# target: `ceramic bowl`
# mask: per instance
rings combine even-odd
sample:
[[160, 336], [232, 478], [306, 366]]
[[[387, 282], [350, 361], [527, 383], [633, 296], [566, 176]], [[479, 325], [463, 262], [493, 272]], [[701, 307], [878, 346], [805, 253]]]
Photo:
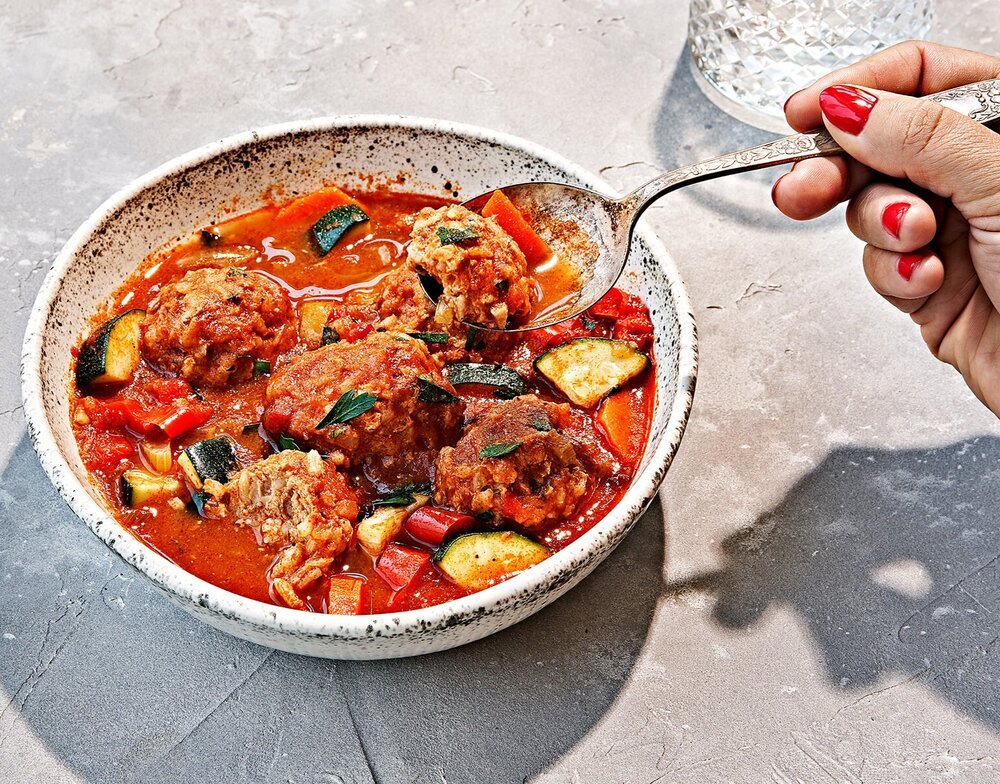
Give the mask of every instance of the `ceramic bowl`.
[[30, 437], [46, 473], [70, 507], [102, 541], [173, 601], [199, 619], [233, 635], [289, 652], [329, 658], [385, 658], [424, 654], [474, 641], [522, 620], [558, 598], [591, 572], [620, 542], [653, 499], [680, 442], [692, 402], [696, 373], [696, 329], [683, 285], [668, 254], [649, 230], [641, 228], [633, 240], [629, 265], [620, 285], [642, 296], [649, 305], [656, 330], [655, 343], [657, 395], [651, 437], [637, 473], [622, 501], [591, 531], [541, 564], [487, 590], [430, 608], [390, 614], [351, 617], [327, 616], [278, 607], [238, 596], [200, 580], [145, 546], [114, 519], [88, 480], [71, 431], [68, 404], [71, 352], [89, 317], [146, 255], [223, 216], [254, 209], [277, 195], [284, 198], [311, 191], [330, 181], [360, 191], [385, 185], [438, 196], [467, 197], [506, 183], [535, 180], [562, 181], [612, 193], [606, 182], [561, 157], [530, 142], [488, 130], [449, 122], [382, 116], [334, 117], [252, 131], [208, 145], [174, 160], [132, 183], [99, 208], [64, 247], [40, 289], [26, 332], [21, 367], [23, 399]]

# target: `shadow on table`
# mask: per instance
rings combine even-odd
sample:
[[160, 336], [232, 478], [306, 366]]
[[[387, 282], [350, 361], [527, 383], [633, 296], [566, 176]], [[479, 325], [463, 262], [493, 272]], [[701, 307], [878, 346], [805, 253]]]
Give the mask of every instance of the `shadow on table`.
[[1000, 661], [1000, 438], [985, 437], [932, 450], [889, 451], [840, 447], [793, 487], [776, 508], [722, 543], [726, 564], [719, 571], [666, 587], [668, 596], [701, 590], [715, 593], [714, 619], [731, 629], [749, 629], [771, 606], [792, 607], [806, 622], [824, 662], [826, 675], [833, 685], [861, 698], [880, 692], [879, 681], [919, 680], [961, 711], [993, 727], [1000, 728], [1000, 697], [994, 680]]
[[92, 782], [397, 781], [520, 781], [553, 763], [594, 726], [615, 699], [642, 648], [662, 585], [663, 523], [658, 502], [645, 514], [627, 540], [587, 579], [557, 603], [511, 629], [454, 651], [413, 659], [376, 662], [329, 662], [274, 652], [213, 631], [172, 606], [105, 548], [62, 504], [24, 438], [2, 474], [0, 565], [3, 593], [0, 605], [0, 685], [11, 700], [0, 716], [0, 780], [13, 781], [27, 775], [23, 755], [34, 734], [72, 771]]
[[[731, 117], [708, 100], [695, 82], [690, 69], [690, 52], [686, 46], [675, 64], [672, 78], [664, 90], [653, 130], [652, 144], [656, 154], [655, 167], [614, 167], [605, 172], [619, 189], [629, 190], [657, 174], [659, 169], [667, 171], [779, 138], [780, 134], [755, 128]], [[788, 166], [728, 176], [720, 180], [688, 186], [683, 195], [718, 215], [727, 222], [786, 231], [794, 225], [774, 208], [770, 196], [772, 184]], [[669, 199], [678, 197], [668, 195], [666, 205], [669, 210]]]

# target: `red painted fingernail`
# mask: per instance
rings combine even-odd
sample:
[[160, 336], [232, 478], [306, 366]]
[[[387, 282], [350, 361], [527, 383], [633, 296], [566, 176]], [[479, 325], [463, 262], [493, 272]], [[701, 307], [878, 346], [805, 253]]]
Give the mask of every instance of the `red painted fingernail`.
[[852, 135], [859, 135], [864, 128], [872, 109], [879, 100], [876, 96], [863, 90], [845, 85], [836, 85], [823, 90], [819, 97], [821, 109], [826, 118], [837, 128]]
[[884, 208], [881, 217], [881, 222], [885, 230], [893, 237], [897, 239], [900, 237], [900, 228], [902, 219], [910, 208], [910, 204], [906, 202], [895, 202]]
[[910, 280], [915, 269], [926, 257], [920, 254], [905, 254], [900, 256], [897, 265], [897, 269], [901, 277], [908, 281]]

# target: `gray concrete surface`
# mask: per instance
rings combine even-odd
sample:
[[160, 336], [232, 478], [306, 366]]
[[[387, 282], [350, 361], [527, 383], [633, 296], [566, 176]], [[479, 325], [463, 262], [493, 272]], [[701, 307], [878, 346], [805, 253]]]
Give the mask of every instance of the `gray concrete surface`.
[[[686, 3], [676, 1], [292, 2], [0, 2], [0, 358], [0, 705], [0, 782], [820, 782], [984, 782], [1000, 780], [1000, 580], [1000, 428], [951, 371], [929, 359], [913, 326], [865, 287], [858, 243], [835, 215], [804, 227], [777, 216], [767, 199], [772, 173], [713, 183], [671, 196], [648, 215], [685, 275], [700, 323], [702, 370], [690, 429], [660, 497], [624, 546], [578, 589], [529, 621], [475, 645], [422, 659], [377, 663], [316, 662], [255, 647], [203, 627], [154, 594], [75, 519], [49, 485], [25, 437], [15, 370], [25, 320], [41, 279], [61, 244], [106, 196], [152, 167], [196, 145], [257, 125], [338, 112], [396, 112], [449, 118], [490, 126], [540, 141], [625, 186], [666, 167], [767, 138], [719, 113], [696, 91], [683, 48]], [[1000, 12], [995, 4], [941, 0], [936, 39], [997, 52]]]

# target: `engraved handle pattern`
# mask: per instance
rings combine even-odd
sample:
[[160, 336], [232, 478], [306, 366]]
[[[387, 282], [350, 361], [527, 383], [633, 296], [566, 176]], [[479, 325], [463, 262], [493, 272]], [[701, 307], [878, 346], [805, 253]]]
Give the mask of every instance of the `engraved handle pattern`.
[[[633, 221], [652, 200], [681, 186], [729, 174], [749, 171], [793, 162], [809, 158], [837, 154], [843, 150], [824, 129], [814, 132], [786, 136], [761, 145], [717, 157], [668, 172], [641, 186], [620, 201], [624, 212], [633, 214]], [[986, 123], [1000, 119], [1000, 79], [971, 84], [927, 96], [926, 100], [934, 101], [963, 114], [980, 123]]]

